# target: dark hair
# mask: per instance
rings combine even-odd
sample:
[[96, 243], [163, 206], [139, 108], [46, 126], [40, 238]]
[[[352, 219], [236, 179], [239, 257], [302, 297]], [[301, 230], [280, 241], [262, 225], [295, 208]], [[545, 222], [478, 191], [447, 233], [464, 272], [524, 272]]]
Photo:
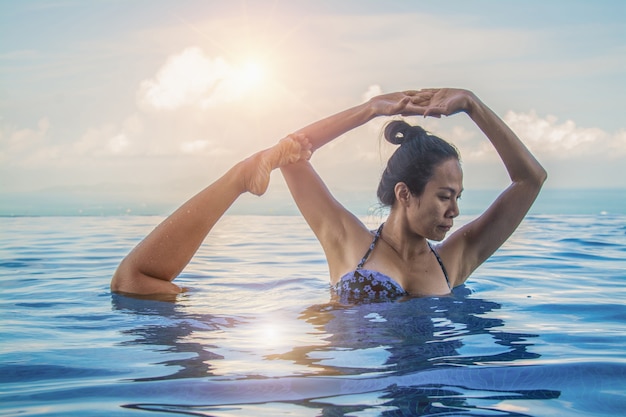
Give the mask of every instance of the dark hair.
[[421, 195], [427, 183], [431, 178], [435, 167], [446, 160], [453, 158], [460, 160], [459, 153], [453, 145], [436, 136], [429, 134], [419, 126], [412, 126], [404, 121], [397, 120], [389, 123], [385, 128], [384, 135], [386, 140], [392, 144], [401, 145], [393, 154], [388, 161], [378, 187], [377, 196], [383, 205], [392, 206], [396, 199], [394, 189], [396, 184], [400, 182], [405, 183], [413, 195]]

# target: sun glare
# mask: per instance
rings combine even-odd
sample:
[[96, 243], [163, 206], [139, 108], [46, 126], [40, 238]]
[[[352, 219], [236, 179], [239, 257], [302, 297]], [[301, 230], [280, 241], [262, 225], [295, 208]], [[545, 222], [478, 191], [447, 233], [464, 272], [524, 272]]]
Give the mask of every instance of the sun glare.
[[235, 69], [233, 75], [242, 88], [243, 89], [253, 88], [259, 86], [262, 82], [266, 75], [264, 67], [257, 61], [247, 61], [242, 64]]
[[281, 345], [283, 341], [282, 335], [280, 331], [276, 326], [271, 324], [268, 324], [260, 328], [260, 332], [259, 336], [260, 336], [259, 342], [266, 347], [273, 347]]
[[158, 109], [175, 109], [185, 106], [197, 104], [204, 108], [216, 106], [220, 103], [237, 101], [251, 93], [262, 94], [262, 87], [266, 85], [267, 75], [266, 66], [257, 59], [244, 59], [239, 62], [230, 62], [221, 56], [213, 57], [209, 56], [201, 49], [197, 47], [189, 47], [178, 54], [170, 57], [165, 64], [152, 79], [145, 80], [140, 87], [140, 101]]
[[264, 68], [257, 62], [250, 61], [243, 66], [242, 73], [243, 77], [248, 80], [252, 83], [256, 83], [261, 81], [264, 78], [265, 74]]

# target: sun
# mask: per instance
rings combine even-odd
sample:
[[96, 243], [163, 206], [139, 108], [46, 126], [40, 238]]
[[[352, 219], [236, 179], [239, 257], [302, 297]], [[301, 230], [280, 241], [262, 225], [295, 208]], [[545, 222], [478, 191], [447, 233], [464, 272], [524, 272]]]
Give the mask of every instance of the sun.
[[253, 95], [258, 97], [259, 95], [264, 96], [268, 91], [267, 87], [271, 84], [268, 78], [268, 73], [266, 65], [260, 59], [246, 59], [235, 61], [227, 64], [223, 73], [220, 78], [216, 80], [213, 87], [210, 91], [204, 92], [207, 103], [224, 102], [233, 102], [245, 98], [249, 98]]
[[242, 66], [241, 71], [241, 76], [243, 80], [249, 84], [256, 84], [262, 81], [265, 77], [265, 70], [264, 66], [257, 61], [248, 61]]

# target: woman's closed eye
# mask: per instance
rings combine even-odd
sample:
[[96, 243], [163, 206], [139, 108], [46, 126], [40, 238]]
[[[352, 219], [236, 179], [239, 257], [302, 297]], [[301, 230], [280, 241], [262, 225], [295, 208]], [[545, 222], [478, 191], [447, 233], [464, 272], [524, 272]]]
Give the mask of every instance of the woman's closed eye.
[[461, 194], [455, 196], [451, 195], [439, 195], [438, 197], [441, 201], [446, 202], [452, 200], [453, 198], [457, 201], [461, 199]]

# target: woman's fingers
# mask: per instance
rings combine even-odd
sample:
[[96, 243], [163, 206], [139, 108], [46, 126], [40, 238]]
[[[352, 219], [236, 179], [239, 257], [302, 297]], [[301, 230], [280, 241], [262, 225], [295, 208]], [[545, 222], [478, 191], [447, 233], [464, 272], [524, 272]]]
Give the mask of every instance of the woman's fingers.
[[390, 107], [387, 114], [400, 114], [404, 116], [417, 115], [422, 115], [425, 117], [434, 117], [439, 118], [443, 115], [450, 115], [450, 98], [448, 94], [450, 90], [437, 88], [428, 88], [417, 90], [407, 90], [402, 92], [402, 96], [395, 107], [399, 111], [395, 111]]
[[424, 117], [430, 117], [441, 118], [442, 114], [444, 114], [442, 111], [442, 109], [435, 107], [431, 107], [427, 109], [426, 110], [423, 114]]
[[[299, 147], [299, 156], [298, 160], [309, 160], [312, 155], [312, 145], [306, 136], [302, 133], [293, 133], [287, 136], [297, 143]], [[297, 160], [292, 161], [297, 163]]]

